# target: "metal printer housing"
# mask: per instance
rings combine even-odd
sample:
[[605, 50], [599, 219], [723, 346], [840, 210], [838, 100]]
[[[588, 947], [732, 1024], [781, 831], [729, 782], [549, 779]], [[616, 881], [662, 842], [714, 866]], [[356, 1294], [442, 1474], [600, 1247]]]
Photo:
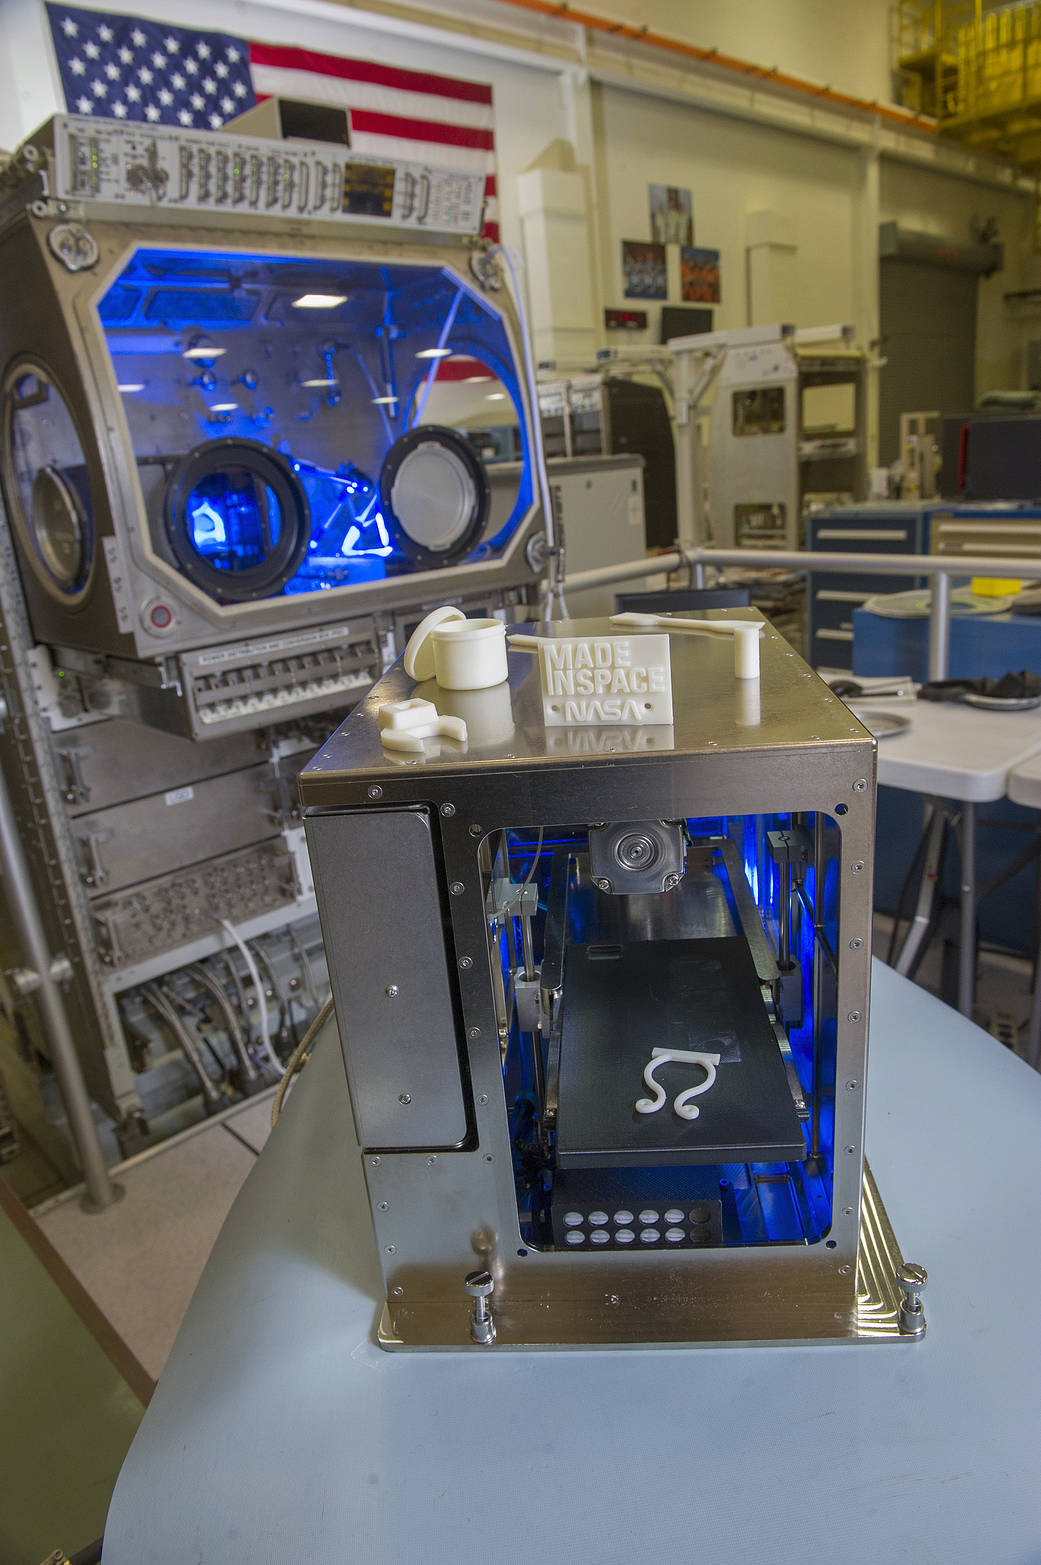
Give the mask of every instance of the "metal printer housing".
[[[898, 1250], [864, 1161], [864, 1092], [869, 991], [875, 755], [872, 737], [775, 632], [765, 627], [760, 681], [734, 681], [732, 647], [724, 637], [671, 637], [674, 726], [544, 729], [537, 660], [512, 651], [508, 685], [478, 693], [498, 714], [482, 728], [478, 702], [411, 681], [399, 665], [392, 668], [301, 774], [300, 787], [351, 1097], [386, 1292], [379, 1340], [387, 1348], [511, 1348], [899, 1339]], [[503, 1063], [508, 1047], [496, 1005], [497, 963], [489, 958], [488, 844], [508, 828], [534, 833], [552, 822], [679, 821], [695, 811], [699, 817], [814, 816], [837, 834], [838, 958], [831, 1004], [836, 1022], [834, 1081], [815, 1083], [835, 1121], [832, 1219], [816, 1242], [593, 1251], [534, 1244], [520, 1225]], [[406, 765], [381, 750], [376, 715], [382, 703], [415, 695], [436, 701], [440, 712], [474, 712], [465, 749], [443, 740]], [[608, 902], [643, 907], [651, 939], [669, 925], [664, 898], [619, 896]], [[761, 928], [748, 947], [759, 978], [778, 974], [776, 953]], [[614, 629], [606, 620], [554, 623], [546, 634], [604, 636]], [[541, 986], [567, 985], [566, 962], [552, 975], [547, 929]]]

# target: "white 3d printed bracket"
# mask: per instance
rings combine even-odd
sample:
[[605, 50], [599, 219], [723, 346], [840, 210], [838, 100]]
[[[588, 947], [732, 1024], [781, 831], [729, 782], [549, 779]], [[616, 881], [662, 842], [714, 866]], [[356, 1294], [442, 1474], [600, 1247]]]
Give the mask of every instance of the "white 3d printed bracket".
[[379, 709], [378, 716], [381, 744], [389, 750], [422, 753], [424, 738], [444, 736], [466, 743], [467, 738], [467, 725], [463, 719], [439, 714], [432, 702], [416, 698], [382, 704]]
[[670, 1062], [687, 1063], [702, 1067], [706, 1073], [704, 1081], [681, 1092], [673, 1102], [674, 1113], [686, 1120], [694, 1120], [700, 1115], [699, 1107], [691, 1102], [693, 1098], [709, 1090], [716, 1080], [717, 1068], [722, 1056], [698, 1051], [670, 1050], [656, 1047], [651, 1050], [651, 1059], [643, 1071], [643, 1078], [648, 1088], [655, 1094], [654, 1098], [639, 1098], [634, 1106], [637, 1113], [646, 1114], [657, 1112], [665, 1103], [667, 1094], [655, 1078], [658, 1067]]

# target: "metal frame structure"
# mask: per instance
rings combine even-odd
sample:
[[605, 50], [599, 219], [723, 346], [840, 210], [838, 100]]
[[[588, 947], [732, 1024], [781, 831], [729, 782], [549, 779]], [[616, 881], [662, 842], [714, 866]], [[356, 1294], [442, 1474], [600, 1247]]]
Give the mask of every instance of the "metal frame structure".
[[930, 592], [929, 679], [946, 678], [949, 652], [950, 578], [993, 577], [1041, 580], [1041, 559], [954, 555], [945, 557], [933, 555], [843, 554], [786, 550], [724, 549], [692, 545], [654, 556], [574, 574], [565, 579], [565, 590], [578, 590], [649, 577], [682, 569], [688, 570], [698, 588], [705, 585], [705, 568], [760, 566], [799, 572], [870, 573], [929, 578]]
[[[198, 134], [60, 115], [27, 141], [0, 176], [0, 269], [9, 305], [0, 323], [0, 376], [5, 389], [4, 502], [0, 509], [0, 748], [6, 900], [3, 1001], [34, 1079], [57, 1075], [75, 1154], [95, 1205], [113, 1198], [104, 1164], [260, 1088], [292, 1047], [292, 1029], [321, 1004], [315, 903], [294, 787], [298, 766], [398, 650], [430, 605], [449, 597], [471, 611], [520, 618], [553, 557], [531, 453], [528, 349], [499, 262], [479, 237], [481, 180], [379, 160], [379, 178], [393, 175], [394, 206], [385, 219], [348, 207], [345, 149], [223, 133]], [[122, 387], [98, 306], [142, 250], [197, 257], [188, 285], [212, 285], [199, 257], [256, 258], [247, 290], [273, 265], [353, 267], [359, 282], [396, 266], [406, 281], [427, 272], [501, 328], [502, 360], [524, 433], [525, 466], [515, 526], [503, 548], [478, 551], [469, 563], [242, 601], [207, 593], [165, 557], [154, 498], [144, 495], [156, 446], [133, 439], [127, 392], [146, 391], [136, 422], [176, 455], [178, 397], [200, 398], [201, 371], [164, 312], [142, 318], [134, 353], [161, 350], [147, 387]], [[93, 555], [75, 587], [52, 577], [27, 521], [26, 482], [8, 438], [16, 409], [47, 404], [43, 385], [21, 398], [17, 376], [36, 363], [57, 389], [84, 456], [80, 475], [46, 446], [52, 498], [80, 482], [90, 486]], [[339, 464], [359, 427], [387, 424], [366, 389], [336, 400], [326, 386], [302, 395], [300, 431], [326, 420]], [[430, 309], [399, 356], [401, 399], [432, 380], [432, 366], [457, 315]], [[273, 404], [306, 379], [278, 357], [293, 332], [275, 320], [265, 332]], [[220, 374], [240, 380], [262, 436], [264, 413], [240, 364]], [[231, 338], [219, 368], [237, 357]], [[115, 1130], [94, 1124], [92, 1104]]]
[[[804, 506], [812, 493], [861, 499], [866, 488], [866, 356], [853, 346], [852, 327], [838, 325], [801, 329], [779, 324], [732, 329], [674, 339], [667, 345], [673, 359], [677, 488], [678, 535], [681, 546], [701, 545], [710, 532], [720, 546], [796, 548], [801, 544]], [[853, 387], [852, 427], [836, 431], [804, 427], [804, 399], [808, 389]], [[706, 414], [711, 424], [707, 455], [702, 455], [699, 421]], [[702, 488], [707, 476], [711, 529], [707, 529]]]
[[[908, 1307], [908, 1277], [862, 1155], [870, 951], [874, 745], [867, 733], [770, 628], [763, 640], [762, 719], [734, 688], [731, 652], [672, 637], [675, 726], [662, 735], [616, 728], [545, 729], [538, 672], [527, 655], [512, 653], [510, 683], [489, 692], [511, 732], [474, 726], [464, 757], [434, 753], [397, 765], [379, 746], [377, 712], [382, 703], [425, 694], [396, 666], [301, 774], [301, 790], [347, 1070], [387, 1297], [379, 1338], [385, 1348], [510, 1348], [774, 1341], [901, 1340], [925, 1324], [918, 1304]], [[593, 1252], [534, 1244], [518, 1221], [513, 1140], [503, 1082], [515, 1025], [553, 1035], [557, 1004], [568, 992], [567, 938], [552, 926], [537, 974], [527, 936], [508, 990], [499, 971], [498, 922], [499, 904], [523, 918], [526, 882], [495, 879], [507, 828], [531, 835], [562, 821], [668, 820], [686, 814], [750, 818], [778, 812], [818, 823], [810, 857], [822, 886], [826, 861], [836, 878], [839, 908], [834, 950], [828, 956], [815, 914], [813, 988], [818, 1018], [834, 1014], [837, 1038], [834, 1083], [814, 1082], [807, 1143], [813, 1158], [825, 1100], [834, 1117], [834, 1187], [826, 1242], [726, 1245], [689, 1251]], [[358, 928], [349, 888], [387, 877], [378, 941]], [[768, 967], [773, 960], [749, 892], [740, 927]], [[553, 634], [595, 636], [612, 630], [607, 621], [555, 622]], [[406, 884], [391, 848], [404, 843], [414, 869]], [[825, 819], [835, 843], [833, 860], [821, 845]], [[438, 707], [454, 711], [457, 698], [442, 690]]]

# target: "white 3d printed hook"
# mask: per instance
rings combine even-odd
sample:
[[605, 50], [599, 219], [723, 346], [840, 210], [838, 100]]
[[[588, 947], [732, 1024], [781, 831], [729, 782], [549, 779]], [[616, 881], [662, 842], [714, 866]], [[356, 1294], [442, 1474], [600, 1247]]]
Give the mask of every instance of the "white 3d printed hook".
[[634, 1106], [637, 1113], [646, 1114], [657, 1112], [665, 1103], [667, 1094], [655, 1078], [655, 1072], [660, 1066], [670, 1062], [687, 1063], [700, 1066], [706, 1071], [705, 1080], [696, 1086], [686, 1089], [677, 1096], [673, 1104], [674, 1112], [683, 1119], [694, 1120], [699, 1116], [700, 1108], [689, 1100], [709, 1090], [714, 1083], [721, 1056], [698, 1051], [689, 1051], [652, 1048], [651, 1059], [643, 1071], [643, 1078], [647, 1086], [655, 1095], [653, 1099], [645, 1098], [638, 1099]]

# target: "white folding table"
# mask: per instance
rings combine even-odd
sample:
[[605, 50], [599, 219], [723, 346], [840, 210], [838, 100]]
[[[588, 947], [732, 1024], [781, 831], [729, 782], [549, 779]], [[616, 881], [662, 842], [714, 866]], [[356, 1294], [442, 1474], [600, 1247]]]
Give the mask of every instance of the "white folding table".
[[508, 1565], [748, 1565], [803, 1565], [808, 1557], [871, 1565], [886, 1558], [951, 1565], [1023, 1565], [1040, 1557], [1041, 1335], [1035, 1327], [1041, 1288], [1041, 1076], [955, 1012], [879, 963], [874, 964], [866, 1149], [904, 1254], [929, 1269], [924, 1340], [816, 1346], [611, 1351], [384, 1353], [373, 1342], [381, 1288], [336, 1033], [328, 1026], [225, 1224], [115, 1490], [105, 1534], [105, 1565], [278, 1565], [349, 1560], [354, 1565], [455, 1565], [462, 1560]]
[[[878, 741], [878, 783], [922, 795], [927, 799], [953, 799], [961, 804], [961, 864], [958, 1008], [971, 1017], [975, 991], [976, 853], [976, 804], [998, 800], [1006, 796], [1010, 772], [1041, 750], [1041, 711], [1013, 712], [990, 711], [949, 702], [935, 703], [915, 699], [887, 697], [849, 703], [866, 715], [889, 711], [911, 720], [909, 729]], [[900, 956], [899, 970], [909, 970], [923, 931], [923, 917], [918, 915]], [[939, 858], [940, 830], [931, 838], [926, 863]], [[934, 806], [933, 825], [942, 825]]]

